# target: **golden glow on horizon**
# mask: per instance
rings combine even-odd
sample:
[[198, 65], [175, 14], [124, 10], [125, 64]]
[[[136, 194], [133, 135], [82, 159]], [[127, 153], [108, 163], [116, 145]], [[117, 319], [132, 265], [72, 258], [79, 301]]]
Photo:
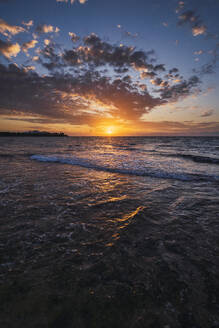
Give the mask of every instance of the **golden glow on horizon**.
[[109, 126], [106, 130], [107, 135], [108, 134], [112, 134], [113, 133], [113, 129], [112, 126]]
[[106, 128], [106, 133], [107, 135], [111, 135], [115, 133], [115, 128], [116, 127], [110, 126]]

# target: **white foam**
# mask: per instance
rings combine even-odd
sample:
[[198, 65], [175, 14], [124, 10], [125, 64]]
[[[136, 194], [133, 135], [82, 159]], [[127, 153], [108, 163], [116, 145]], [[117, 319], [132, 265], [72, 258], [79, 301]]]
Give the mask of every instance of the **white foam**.
[[[78, 157], [54, 156], [36, 155], [32, 155], [30, 158], [33, 160], [44, 162], [49, 162], [66, 164], [75, 165], [87, 168], [92, 169], [114, 173], [126, 174], [140, 176], [149, 176], [157, 178], [174, 179], [183, 181], [202, 180], [211, 179], [215, 180], [219, 179], [219, 177], [212, 175], [195, 174], [183, 172], [178, 172], [168, 171], [160, 168], [146, 167], [142, 165], [142, 162], [135, 162], [134, 160], [130, 162], [123, 162], [120, 157], [120, 161], [116, 160], [114, 162], [110, 160], [109, 161], [101, 162], [99, 157], [84, 158]], [[145, 161], [144, 164], [148, 164]]]

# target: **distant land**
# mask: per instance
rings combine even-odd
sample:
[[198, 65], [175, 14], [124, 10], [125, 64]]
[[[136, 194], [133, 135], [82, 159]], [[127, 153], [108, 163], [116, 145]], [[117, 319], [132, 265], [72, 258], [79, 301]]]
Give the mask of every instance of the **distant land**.
[[69, 136], [63, 133], [64, 132], [57, 133], [53, 132], [53, 133], [45, 131], [41, 131], [35, 130], [34, 131], [20, 132], [0, 132], [0, 137], [18, 137], [22, 136], [23, 137], [67, 137]]

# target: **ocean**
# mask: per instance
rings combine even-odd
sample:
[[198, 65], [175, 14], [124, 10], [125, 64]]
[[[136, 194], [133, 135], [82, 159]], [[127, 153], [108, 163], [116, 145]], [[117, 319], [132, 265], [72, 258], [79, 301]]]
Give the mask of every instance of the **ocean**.
[[1, 327], [31, 327], [48, 327], [119, 327], [208, 328], [219, 327], [219, 137], [0, 137], [0, 218], [1, 222], [0, 237], [0, 309], [2, 314], [0, 321]]

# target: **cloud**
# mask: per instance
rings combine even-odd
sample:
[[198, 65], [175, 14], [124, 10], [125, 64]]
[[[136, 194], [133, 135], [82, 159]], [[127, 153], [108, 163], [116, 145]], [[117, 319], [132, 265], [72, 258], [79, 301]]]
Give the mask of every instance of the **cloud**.
[[174, 69], [169, 70], [169, 74], [178, 73], [179, 70], [176, 68], [172, 68]]
[[6, 58], [10, 59], [12, 57], [16, 57], [17, 55], [20, 51], [20, 45], [17, 43], [13, 44], [9, 42], [6, 42], [2, 40], [0, 40], [0, 53], [6, 57]]
[[[211, 74], [215, 73], [215, 70], [218, 62], [219, 56], [218, 50], [219, 51], [218, 35], [214, 33], [209, 32], [206, 26], [203, 21], [197, 13], [193, 10], [188, 10], [186, 11], [185, 11], [178, 17], [179, 19], [178, 25], [180, 26], [186, 24], [190, 26], [193, 36], [205, 35], [205, 39], [208, 40], [214, 41], [215, 45], [214, 49], [210, 51], [206, 52], [212, 55], [209, 61], [197, 69], [197, 68], [193, 69], [194, 73], [200, 75], [198, 76], [203, 76], [207, 74]], [[204, 53], [204, 51], [203, 50], [199, 50], [194, 52], [195, 55], [200, 55]], [[195, 61], [198, 62], [200, 58], [196, 58]], [[184, 8], [184, 3], [183, 6]]]
[[24, 21], [21, 23], [29, 29], [32, 25], [33, 26], [34, 23], [33, 20], [29, 20], [28, 22], [24, 22]]
[[[120, 46], [104, 41], [94, 33], [82, 38], [80, 46], [74, 46], [70, 49], [63, 49], [53, 41], [41, 48], [37, 48], [37, 55], [31, 59], [48, 70], [48, 74], [40, 75], [35, 71], [33, 65], [20, 68], [12, 64], [8, 66], [0, 65], [0, 107], [2, 115], [9, 115], [32, 116], [42, 119], [60, 120], [61, 123], [94, 125], [101, 120], [113, 120], [117, 122], [133, 122], [139, 124], [143, 115], [149, 112], [158, 106], [176, 101], [181, 98], [190, 95], [196, 90], [200, 83], [199, 79], [195, 76], [188, 79], [183, 78], [176, 67], [167, 69], [165, 65], [154, 60], [154, 50], [147, 51], [139, 50], [132, 46]], [[153, 91], [148, 79], [153, 80]], [[5, 47], [11, 46], [2, 42]], [[139, 77], [146, 80], [139, 81]]]
[[70, 32], [68, 33], [72, 41], [72, 42], [76, 42], [80, 40], [80, 37], [75, 34], [76, 33]]
[[150, 79], [155, 77], [157, 74], [154, 72], [150, 72], [144, 71], [140, 73], [140, 75], [141, 79], [145, 79], [150, 78]]
[[126, 38], [129, 37], [127, 38], [132, 38], [134, 39], [138, 37], [138, 33], [132, 33], [123, 28], [123, 26], [119, 24], [117, 26], [118, 30], [119, 28], [122, 34], [122, 39]]
[[36, 47], [34, 46], [39, 42], [36, 40], [32, 40], [27, 42], [26, 42], [22, 44], [22, 51], [26, 53], [27, 54], [29, 49]]
[[184, 80], [180, 82], [175, 85], [169, 86], [171, 85], [168, 85], [162, 89], [160, 89], [160, 91], [162, 99], [168, 99], [172, 101], [175, 101], [181, 98], [182, 98], [186, 97], [194, 92], [194, 88], [198, 88], [201, 82], [199, 78], [197, 76], [193, 76], [186, 80], [188, 81]]
[[52, 42], [48, 39], [44, 39], [44, 43], [46, 46], [50, 44]]
[[158, 86], [162, 85], [163, 81], [161, 78], [155, 78], [157, 79], [152, 79], [150, 80], [151, 84]]
[[213, 109], [208, 109], [210, 110], [203, 111], [201, 115], [199, 116], [204, 117], [208, 117], [213, 115], [214, 111]]
[[211, 58], [208, 62], [203, 65], [198, 69], [193, 69], [193, 71], [194, 73], [199, 75], [200, 76], [206, 75], [207, 74], [211, 74], [215, 73], [215, 69], [216, 69], [219, 58], [219, 44], [218, 42], [215, 46], [215, 47], [211, 52]]
[[35, 66], [31, 65], [32, 66], [23, 66], [24, 71], [26, 72], [30, 71], [34, 71], [35, 70]]
[[41, 24], [37, 26], [36, 31], [38, 34], [49, 33], [57, 33], [61, 30], [57, 27], [55, 27], [51, 25]]
[[195, 56], [196, 55], [200, 55], [204, 53], [204, 51], [202, 50], [198, 50], [200, 51], [194, 51]]
[[[80, 74], [77, 78], [70, 75], [47, 76], [41, 77], [35, 73], [27, 72], [23, 69], [20, 69], [10, 64], [8, 68], [1, 66], [0, 77], [1, 92], [4, 96], [1, 100], [1, 107], [5, 109], [7, 113], [13, 108], [20, 112], [42, 115], [53, 118], [60, 118], [73, 122], [84, 118], [83, 110], [90, 108], [90, 104], [101, 104], [104, 115], [104, 108], [108, 108], [107, 115], [111, 114], [118, 119], [129, 119], [138, 120], [142, 114], [152, 109], [153, 107], [162, 103], [161, 99], [153, 97], [145, 90], [142, 94], [138, 89], [133, 87], [131, 80], [126, 78], [122, 79], [116, 79], [112, 81], [105, 77], [102, 77], [97, 71], [96, 74], [87, 72], [83, 75]], [[86, 114], [85, 116], [89, 116], [89, 120], [96, 115]], [[13, 89], [13, 98], [8, 95]]]
[[185, 4], [184, 1], [180, 1], [179, 0], [178, 5], [176, 9], [176, 13], [178, 13], [183, 9]]
[[191, 26], [193, 36], [196, 36], [201, 35], [206, 33], [207, 29], [207, 28], [204, 24], [200, 18], [194, 11], [190, 10], [183, 12], [179, 17], [178, 16], [179, 20], [178, 24], [179, 26], [187, 24]]
[[0, 33], [7, 37], [9, 37], [11, 35], [15, 35], [22, 32], [25, 32], [25, 29], [24, 28], [19, 26], [11, 25], [2, 19], [0, 19]]
[[33, 56], [32, 59], [32, 61], [38, 61], [39, 60], [39, 56]]
[[192, 32], [193, 36], [195, 36], [205, 34], [205, 33], [207, 29], [205, 25], [200, 25], [202, 26], [196, 26], [192, 27]]
[[64, 65], [63, 64], [61, 61], [61, 57], [58, 52], [57, 54], [56, 51], [56, 44], [50, 40], [47, 40], [46, 38], [46, 43], [44, 39], [44, 42], [45, 46], [43, 49], [37, 48], [35, 52], [38, 54], [37, 59], [34, 60], [36, 60], [49, 71], [53, 71], [55, 69], [59, 70], [63, 68]]
[[146, 52], [142, 51], [137, 51], [134, 47], [122, 45], [114, 45], [104, 41], [102, 41], [96, 34], [92, 33], [83, 39], [83, 45], [78, 47], [74, 47], [70, 50], [65, 50], [62, 57], [65, 64], [71, 66], [80, 66], [82, 63], [97, 67], [98, 66], [110, 65], [116, 69], [121, 69], [132, 68], [135, 70], [140, 72], [145, 71], [149, 72], [154, 70], [154, 72], [166, 70], [163, 64], [155, 65], [151, 63], [152, 59], [153, 51]]

